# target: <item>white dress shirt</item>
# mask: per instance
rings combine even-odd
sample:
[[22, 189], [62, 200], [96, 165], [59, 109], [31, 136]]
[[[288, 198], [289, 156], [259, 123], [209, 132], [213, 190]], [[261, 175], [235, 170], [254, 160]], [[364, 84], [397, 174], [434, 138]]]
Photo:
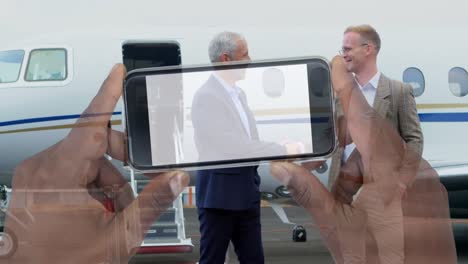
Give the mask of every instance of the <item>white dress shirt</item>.
[[239, 98], [242, 91], [239, 87], [230, 85], [220, 77], [216, 74], [213, 74], [215, 78], [219, 81], [228, 93], [230, 96], [236, 108], [240, 118], [249, 138], [251, 138], [250, 132], [250, 128], [248, 118], [242, 103]]
[[[369, 81], [368, 83], [363, 86], [362, 86], [357, 82], [367, 101], [370, 106], [373, 107], [374, 99], [375, 101], [376, 92], [381, 74], [380, 72], [377, 72]], [[342, 158], [344, 162], [345, 161], [346, 161], [357, 146], [353, 143], [346, 145]]]

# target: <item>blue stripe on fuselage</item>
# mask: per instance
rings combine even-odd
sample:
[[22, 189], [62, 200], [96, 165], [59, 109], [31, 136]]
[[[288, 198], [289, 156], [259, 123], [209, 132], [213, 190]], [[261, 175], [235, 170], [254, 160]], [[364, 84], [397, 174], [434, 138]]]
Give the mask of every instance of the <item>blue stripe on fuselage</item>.
[[[82, 115], [63, 115], [61, 116], [55, 116], [43, 117], [26, 119], [14, 120], [10, 121], [0, 122], [0, 127], [15, 125], [23, 124], [36, 123], [41, 122], [56, 121], [61, 120], [76, 119], [80, 117]], [[121, 112], [113, 112], [112, 115], [121, 115]]]
[[[421, 122], [468, 122], [468, 112], [456, 112], [454, 113], [420, 113], [419, 116]], [[77, 119], [82, 115], [63, 115], [61, 116], [54, 116], [33, 118], [8, 121], [0, 122], [0, 127], [13, 126], [11, 125], [28, 124], [33, 123], [55, 121], [62, 120]], [[287, 123], [304, 123], [309, 122], [309, 118], [291, 118], [287, 119], [282, 119], [260, 120], [256, 122], [259, 124], [264, 124]], [[318, 123], [327, 122], [327, 118], [312, 118], [312, 123]], [[117, 116], [122, 114], [122, 112], [113, 112], [112, 115]]]

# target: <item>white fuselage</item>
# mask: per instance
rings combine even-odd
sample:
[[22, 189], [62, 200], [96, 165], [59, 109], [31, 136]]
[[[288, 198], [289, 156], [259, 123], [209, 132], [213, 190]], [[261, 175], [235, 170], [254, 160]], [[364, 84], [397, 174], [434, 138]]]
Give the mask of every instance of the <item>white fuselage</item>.
[[[252, 59], [271, 59], [317, 55], [331, 59], [341, 47], [342, 30], [349, 24], [349, 18], [340, 22], [336, 21], [326, 26], [302, 25], [264, 26], [252, 27], [245, 25], [234, 27], [210, 26], [200, 27], [161, 27], [149, 26], [133, 28], [105, 29], [96, 29], [44, 35], [40, 34], [30, 40], [25, 40], [0, 46], [0, 50], [25, 50], [18, 82], [0, 84], [0, 184], [11, 185], [11, 179], [15, 166], [22, 160], [56, 143], [67, 134], [71, 126], [96, 93], [114, 63], [122, 62], [122, 44], [128, 41], [163, 42], [177, 42], [180, 46], [183, 65], [208, 64], [207, 47], [209, 40], [215, 33], [227, 29], [238, 31], [244, 35], [248, 42]], [[454, 67], [468, 68], [468, 53], [464, 52], [468, 43], [466, 29], [417, 26], [405, 29], [405, 25], [398, 24], [394, 27], [389, 25], [378, 28], [383, 40], [382, 48], [378, 61], [380, 70], [389, 77], [400, 80], [406, 68], [417, 67], [424, 75], [425, 85], [423, 94], [416, 98], [424, 135], [424, 158], [435, 165], [468, 164], [468, 156], [463, 152], [467, 145], [464, 139], [468, 130], [468, 97], [458, 97], [453, 95], [449, 88], [448, 76], [450, 70]], [[68, 75], [64, 81], [46, 82], [28, 82], [24, 80], [30, 51], [45, 48], [64, 48], [67, 52]], [[267, 170], [261, 169], [263, 191], [272, 192], [280, 185], [267, 176]], [[121, 120], [122, 104], [119, 102], [112, 120]], [[322, 181], [326, 182], [324, 173]]]

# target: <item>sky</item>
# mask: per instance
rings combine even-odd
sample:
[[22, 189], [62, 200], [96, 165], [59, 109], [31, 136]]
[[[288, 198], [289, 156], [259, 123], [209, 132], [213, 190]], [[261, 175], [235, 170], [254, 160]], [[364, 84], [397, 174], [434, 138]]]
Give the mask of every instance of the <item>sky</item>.
[[468, 0], [447, 0], [431, 1], [415, 0], [411, 1], [403, 0], [382, 1], [372, 0], [343, 1], [339, 0], [296, 0], [282, 1], [260, 0], [238, 0], [230, 2], [225, 1], [203, 0], [198, 1], [124, 0], [81, 0], [77, 1], [63, 0], [0, 0], [2, 8], [0, 19], [0, 33], [4, 42], [9, 40], [4, 38], [18, 35], [33, 34], [40, 31], [67, 31], [82, 28], [136, 26], [145, 24], [165, 26], [232, 26], [276, 27], [285, 25], [293, 27], [309, 26], [325, 27], [335, 25], [345, 25], [360, 23], [371, 23], [379, 28], [388, 27], [412, 28], [417, 27], [427, 27], [468, 28], [466, 13], [468, 9]]
[[[292, 37], [297, 41], [314, 39], [313, 44], [319, 40], [322, 44], [325, 35], [326, 42], [335, 43], [323, 52], [323, 56], [335, 55], [341, 44], [342, 32], [347, 26], [366, 23], [374, 26], [381, 35], [383, 43], [383, 49], [380, 55], [382, 61], [393, 57], [395, 53], [400, 54], [404, 65], [405, 52], [412, 52], [411, 57], [422, 63], [434, 60], [432, 55], [459, 56], [457, 51], [465, 53], [468, 42], [468, 24], [466, 13], [468, 6], [468, 0], [393, 0], [389, 1], [367, 0], [344, 1], [340, 0], [290, 0], [286, 1], [270, 0], [238, 0], [230, 2], [215, 0], [184, 1], [176, 0], [74, 0], [0, 0], [2, 8], [0, 12], [0, 49], [11, 49], [26, 46], [26, 40], [49, 39], [49, 35], [62, 38], [84, 32], [88, 35], [91, 30], [98, 36], [107, 37], [110, 31], [126, 28], [125, 35], [130, 39], [138, 39], [138, 36], [128, 36], [128, 32], [140, 32], [157, 27], [165, 29], [165, 33], [154, 38], [173, 38], [174, 26], [190, 31], [197, 27], [206, 32], [218, 32], [222, 30], [231, 30], [246, 34], [249, 40], [262, 39], [265, 48], [252, 47], [252, 51], [260, 58], [271, 56], [266, 50], [275, 47], [281, 56], [299, 55], [311, 53], [315, 54], [314, 49], [299, 51], [290, 50]], [[442, 50], [446, 48], [452, 51], [445, 54], [434, 52], [435, 47]], [[206, 45], [207, 40], [199, 43], [190, 43], [190, 47], [201, 48], [196, 45]], [[285, 45], [270, 45], [276, 41], [276, 34]], [[390, 52], [386, 47], [393, 47]], [[454, 61], [458, 59], [446, 58]]]

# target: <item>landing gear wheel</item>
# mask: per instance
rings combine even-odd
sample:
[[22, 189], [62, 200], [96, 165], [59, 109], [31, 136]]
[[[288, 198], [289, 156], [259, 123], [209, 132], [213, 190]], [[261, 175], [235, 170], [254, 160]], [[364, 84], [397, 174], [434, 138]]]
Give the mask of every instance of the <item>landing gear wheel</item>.
[[12, 256], [15, 252], [17, 248], [18, 244], [17, 239], [13, 232], [12, 232], [7, 229], [1, 228], [0, 231], [0, 259], [5, 258]]
[[304, 227], [300, 225], [296, 225], [293, 229], [292, 236], [293, 241], [296, 242], [306, 242], [307, 240], [307, 235], [306, 230]]

